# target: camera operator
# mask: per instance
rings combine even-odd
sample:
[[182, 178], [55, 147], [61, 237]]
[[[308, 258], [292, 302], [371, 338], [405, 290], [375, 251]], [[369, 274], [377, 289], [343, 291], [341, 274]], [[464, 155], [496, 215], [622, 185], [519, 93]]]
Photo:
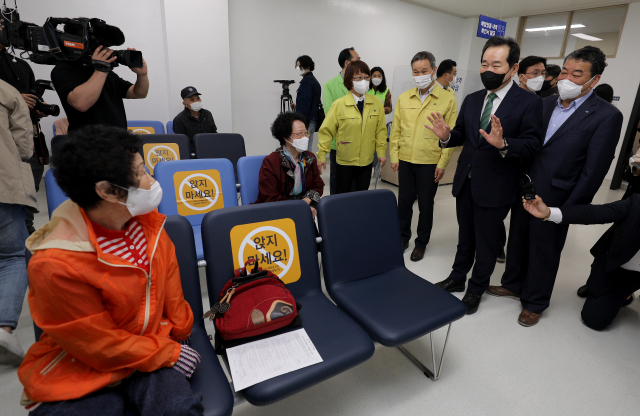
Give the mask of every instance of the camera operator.
[[51, 78], [69, 121], [69, 132], [73, 131], [87, 125], [103, 124], [127, 129], [127, 122], [123, 99], [141, 99], [146, 97], [149, 89], [149, 83], [146, 63], [143, 59], [142, 68], [129, 68], [138, 76], [135, 85], [123, 79], [112, 71], [111, 63], [117, 60], [116, 55], [112, 56], [113, 50], [99, 45], [93, 53], [91, 64], [85, 64], [78, 62], [62, 62], [56, 65], [51, 74]]
[[[0, 79], [8, 83], [17, 90], [27, 104], [30, 111], [36, 115], [32, 120], [36, 120], [48, 116], [38, 111], [34, 111], [37, 97], [29, 92], [35, 88], [35, 76], [29, 64], [25, 61], [10, 54], [6, 50], [6, 45], [0, 43]], [[36, 192], [39, 190], [39, 186], [44, 172], [44, 166], [39, 163], [35, 154], [27, 161], [30, 165], [34, 180]], [[33, 233], [35, 230], [33, 223], [34, 219], [34, 213], [37, 212], [34, 208], [28, 207], [25, 212], [26, 224], [29, 234]], [[2, 30], [0, 25], [0, 31]]]

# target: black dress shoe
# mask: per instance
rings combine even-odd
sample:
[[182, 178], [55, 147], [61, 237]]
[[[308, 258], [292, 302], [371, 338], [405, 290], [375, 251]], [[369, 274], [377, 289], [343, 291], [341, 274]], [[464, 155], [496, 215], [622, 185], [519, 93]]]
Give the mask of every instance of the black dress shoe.
[[586, 286], [588, 285], [583, 285], [578, 289], [577, 294], [580, 298], [586, 298], [589, 294], [590, 292], [588, 287]]
[[402, 252], [404, 253], [408, 247], [409, 245], [409, 243], [408, 242], [404, 243], [403, 241], [402, 246]]
[[449, 278], [435, 284], [437, 286], [451, 293], [456, 292], [463, 292], [465, 289], [465, 283], [463, 282], [457, 282], [453, 280], [453, 279], [449, 277]]
[[482, 295], [475, 294], [467, 291], [462, 300], [463, 303], [467, 309], [466, 315], [474, 314], [478, 309], [478, 308]]
[[499, 263], [505, 263], [506, 261], [506, 254], [504, 248], [505, 247], [499, 247], [498, 251], [497, 260], [495, 260]]
[[413, 251], [410, 257], [411, 261], [415, 262], [419, 261], [423, 259], [426, 248], [427, 247], [420, 247], [416, 246]]

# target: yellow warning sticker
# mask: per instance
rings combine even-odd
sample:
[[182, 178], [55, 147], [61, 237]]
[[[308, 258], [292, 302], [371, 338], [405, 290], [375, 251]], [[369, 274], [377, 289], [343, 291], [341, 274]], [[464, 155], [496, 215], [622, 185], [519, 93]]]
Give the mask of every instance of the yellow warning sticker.
[[135, 134], [155, 134], [155, 129], [152, 127], [128, 127], [127, 129]]
[[174, 187], [176, 196], [177, 208], [179, 215], [184, 216], [202, 214], [218, 209], [224, 208], [223, 196], [219, 171], [213, 169], [211, 170], [175, 172], [174, 177]]
[[300, 279], [301, 275], [295, 224], [292, 219], [286, 218], [277, 220], [248, 224], [238, 225], [232, 228], [230, 235], [235, 270], [244, 266], [246, 261], [250, 259], [255, 259], [263, 270], [268, 270], [277, 275], [286, 284], [295, 282]]
[[178, 144], [174, 143], [145, 143], [143, 146], [143, 150], [145, 165], [149, 170], [150, 174], [154, 176], [154, 170], [155, 166], [158, 162], [165, 161], [180, 160], [180, 153]]

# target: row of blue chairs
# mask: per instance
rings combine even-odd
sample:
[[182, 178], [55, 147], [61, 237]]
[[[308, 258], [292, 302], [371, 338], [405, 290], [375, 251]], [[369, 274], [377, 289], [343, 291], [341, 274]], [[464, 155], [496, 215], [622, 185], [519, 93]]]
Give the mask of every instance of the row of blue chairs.
[[[127, 127], [132, 130], [137, 129], [144, 129], [148, 131], [147, 128], [153, 128], [153, 134], [165, 134], [165, 127], [163, 123], [159, 121], [145, 120], [127, 120]], [[174, 134], [173, 127], [173, 121], [168, 121], [166, 127], [166, 134]], [[53, 135], [56, 136], [57, 134], [57, 130], [55, 124], [53, 124]]]
[[[202, 393], [206, 415], [231, 415], [234, 404], [244, 399], [254, 405], [272, 404], [365, 362], [375, 353], [375, 342], [387, 347], [397, 347], [433, 381], [439, 378], [452, 323], [465, 316], [465, 308], [457, 298], [407, 270], [403, 261], [395, 195], [389, 190], [377, 190], [324, 197], [319, 203], [318, 212], [324, 280], [330, 299], [322, 292], [314, 225], [308, 206], [303, 201], [288, 201], [237, 207], [208, 213], [202, 222], [205, 259], [209, 264], [206, 270], [206, 280], [210, 306], [217, 301], [217, 296], [233, 273], [236, 253], [232, 253], [230, 232], [235, 226], [290, 218], [295, 223], [301, 278], [286, 286], [302, 306], [300, 313], [302, 325], [323, 359], [321, 363], [270, 379], [247, 388], [235, 397], [208, 337], [201, 317], [203, 312], [198, 272], [194, 262], [195, 242], [191, 225], [183, 216], [168, 216], [165, 227], [176, 248], [185, 299], [189, 302], [196, 317], [190, 345], [201, 354], [202, 360], [190, 382], [194, 391]], [[405, 349], [405, 344], [430, 334], [431, 366], [424, 365]], [[449, 326], [438, 365], [433, 344], [433, 331]], [[361, 206], [377, 206], [376, 210], [360, 210]]]

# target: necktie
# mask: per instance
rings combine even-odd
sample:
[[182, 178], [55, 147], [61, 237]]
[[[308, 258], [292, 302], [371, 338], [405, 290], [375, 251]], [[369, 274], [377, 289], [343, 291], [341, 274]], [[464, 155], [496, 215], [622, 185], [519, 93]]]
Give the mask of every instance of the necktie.
[[480, 129], [484, 130], [486, 131], [491, 119], [491, 114], [493, 106], [493, 100], [498, 96], [494, 93], [490, 93], [488, 96], [487, 102], [484, 108], [481, 118], [480, 125]]
[[[481, 119], [480, 124], [480, 129], [485, 131], [489, 125], [491, 118], [491, 114], [493, 106], [493, 100], [498, 96], [494, 93], [490, 93], [488, 96], [487, 102], [484, 108]], [[468, 172], [468, 178], [471, 178], [471, 171]], [[479, 139], [482, 140], [483, 138], [479, 132]]]
[[362, 116], [363, 113], [364, 105], [364, 100], [359, 100], [357, 104], [357, 108], [358, 108]]

